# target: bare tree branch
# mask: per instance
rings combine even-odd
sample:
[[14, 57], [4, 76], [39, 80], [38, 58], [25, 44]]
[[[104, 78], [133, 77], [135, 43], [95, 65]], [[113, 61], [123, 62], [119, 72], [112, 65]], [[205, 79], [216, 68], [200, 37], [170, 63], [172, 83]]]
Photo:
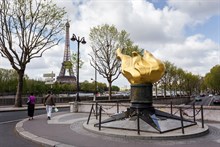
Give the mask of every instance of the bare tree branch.
[[88, 54], [91, 58], [90, 62], [91, 66], [97, 70], [99, 74], [106, 78], [109, 84], [109, 101], [111, 97], [111, 86], [112, 82], [116, 80], [119, 77], [120, 73], [120, 61], [116, 58], [115, 51], [118, 47], [125, 48], [127, 47], [125, 42], [127, 42], [131, 43], [131, 52], [133, 48], [131, 41], [128, 37], [130, 36], [124, 31], [119, 32], [114, 26], [110, 26], [106, 24], [104, 25], [95, 27], [91, 29], [90, 36], [92, 50], [92, 54]]
[[[51, 0], [47, 4], [43, 1], [35, 0], [16, 0], [10, 1], [6, 0], [2, 0], [0, 3], [0, 54], [4, 57], [6, 57], [12, 66], [17, 72], [19, 76], [18, 88], [16, 97], [21, 97], [21, 93], [23, 84], [23, 78], [26, 66], [33, 58], [37, 58], [42, 57], [43, 53], [48, 50], [55, 46], [60, 42], [61, 38], [59, 34], [63, 31], [65, 27], [64, 23], [66, 23], [61, 20], [66, 13], [63, 8], [60, 8], [53, 4]], [[20, 104], [18, 105], [15, 106], [20, 106]]]

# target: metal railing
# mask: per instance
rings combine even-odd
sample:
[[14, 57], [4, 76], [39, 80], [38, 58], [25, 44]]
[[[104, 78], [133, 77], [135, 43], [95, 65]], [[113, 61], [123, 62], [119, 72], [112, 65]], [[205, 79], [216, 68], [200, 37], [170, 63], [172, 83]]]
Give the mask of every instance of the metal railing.
[[[186, 116], [190, 118], [193, 118], [193, 122], [197, 123], [196, 122], [196, 117], [201, 111], [201, 118], [202, 128], [204, 128], [204, 118], [203, 109], [203, 105], [201, 105], [200, 109], [196, 109], [194, 104], [191, 106], [187, 108], [181, 107], [174, 113], [173, 112], [173, 106], [171, 101], [170, 106], [170, 114], [173, 115], [177, 114], [179, 111], [181, 126], [182, 134], [185, 134], [184, 125], [184, 120], [185, 120], [184, 116]], [[103, 111], [106, 114], [111, 116], [111, 114], [107, 112], [108, 110], [114, 108], [112, 107], [116, 107], [116, 110], [118, 114], [119, 112], [120, 105], [123, 106], [128, 107], [120, 103], [120, 101], [117, 101], [115, 104], [109, 107], [105, 107], [102, 105], [98, 104], [98, 102], [95, 103], [95, 110], [94, 108], [94, 104], [92, 104], [89, 115], [87, 122], [88, 125], [92, 114], [93, 112], [96, 117], [96, 121], [99, 117], [98, 123], [99, 131], [101, 130], [101, 122]], [[136, 110], [137, 116], [137, 132], [139, 136], [140, 134], [140, 113], [138, 109]], [[185, 110], [189, 110], [187, 109], [191, 109], [193, 110], [193, 114], [192, 116], [185, 112]]]

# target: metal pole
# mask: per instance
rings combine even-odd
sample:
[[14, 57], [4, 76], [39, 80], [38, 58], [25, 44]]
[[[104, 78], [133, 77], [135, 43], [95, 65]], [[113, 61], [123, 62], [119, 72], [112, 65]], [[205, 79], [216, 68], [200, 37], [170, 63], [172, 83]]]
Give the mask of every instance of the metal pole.
[[203, 105], [201, 105], [201, 114], [202, 124], [202, 128], [204, 128], [204, 120], [203, 109]]
[[184, 131], [183, 119], [182, 112], [182, 108], [180, 108], [180, 112], [181, 122], [182, 134], [186, 133]]
[[101, 129], [101, 116], [102, 106], [100, 106], [99, 115], [99, 132]]
[[76, 78], [77, 82], [76, 80], [77, 84], [77, 89], [76, 100], [74, 101], [80, 101], [79, 94], [80, 89], [79, 86], [79, 53], [80, 43], [85, 44], [86, 44], [86, 42], [83, 36], [80, 40], [80, 38], [78, 35], [78, 39], [74, 33], [71, 39], [73, 41], [77, 41], [77, 47], [78, 45], [77, 52], [77, 80]]
[[94, 104], [93, 103], [89, 114], [89, 116], [87, 122], [88, 125], [90, 119], [93, 108]]
[[193, 103], [193, 111], [194, 123], [196, 121], [195, 116], [195, 103]]
[[79, 94], [79, 53], [80, 41], [79, 36], [77, 41], [78, 45], [77, 56], [77, 96], [76, 101], [80, 101]]
[[117, 113], [119, 113], [119, 101], [117, 99]]
[[96, 113], [95, 111], [96, 119], [97, 121], [98, 118], [98, 111], [97, 113], [98, 109], [98, 102], [96, 102], [96, 108], [95, 109]]
[[173, 106], [172, 108], [173, 104], [172, 106], [172, 100], [170, 104], [171, 104], [171, 116], [173, 113]]
[[140, 135], [140, 127], [139, 114], [139, 109], [137, 109], [137, 127], [138, 135]]

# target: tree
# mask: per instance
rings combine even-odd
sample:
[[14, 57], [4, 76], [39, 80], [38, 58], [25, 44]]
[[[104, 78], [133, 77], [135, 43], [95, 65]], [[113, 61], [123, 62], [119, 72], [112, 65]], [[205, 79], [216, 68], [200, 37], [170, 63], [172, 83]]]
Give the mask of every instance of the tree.
[[200, 91], [202, 83], [201, 81], [202, 77], [198, 75], [194, 75], [191, 73], [186, 72], [182, 69], [177, 67], [172, 63], [168, 61], [163, 62], [165, 63], [166, 70], [164, 75], [160, 80], [159, 82], [161, 86], [164, 90], [164, 97], [166, 97], [166, 91], [169, 90], [171, 95], [172, 94], [177, 95], [177, 89], [180, 93], [178, 94], [182, 95], [183, 93], [184, 92], [188, 94], [189, 95], [194, 94], [198, 94]]
[[196, 75], [193, 75], [190, 71], [189, 73], [185, 73], [184, 78], [185, 80], [183, 84], [182, 82], [185, 93], [186, 91], [188, 95], [189, 96], [195, 93], [199, 93], [200, 91], [200, 76]]
[[112, 82], [116, 80], [120, 74], [120, 62], [116, 57], [115, 51], [119, 48], [122, 48], [124, 52], [128, 52], [128, 55], [133, 50], [138, 50], [138, 46], [133, 46], [133, 42], [129, 39], [129, 34], [125, 31], [124, 30], [120, 31], [117, 30], [114, 25], [111, 26], [107, 24], [103, 24], [105, 25], [95, 27], [90, 30], [90, 34], [89, 35], [91, 43], [92, 51], [93, 55], [90, 55], [91, 59], [90, 63], [98, 72], [102, 76], [107, 79], [109, 86], [109, 100], [111, 99], [111, 95], [112, 91], [111, 86], [112, 88]]
[[65, 14], [64, 9], [58, 7], [50, 1], [51, 2], [46, 2], [42, 0], [6, 0], [2, 0], [0, 3], [0, 53], [3, 57], [7, 58], [11, 65], [13, 69], [15, 69], [18, 74], [18, 83], [15, 101], [15, 107], [22, 107], [22, 102], [21, 95], [22, 97], [23, 79], [26, 68], [26, 66], [32, 59], [41, 57], [46, 50], [50, 49], [58, 44], [61, 39], [59, 35], [64, 29], [65, 26], [62, 19]]
[[112, 87], [112, 91], [120, 91], [120, 88], [117, 86], [113, 85]]
[[209, 73], [208, 72], [205, 76], [205, 81], [204, 79], [206, 86], [207, 84], [208, 89], [209, 87], [210, 92], [214, 93], [218, 93], [219, 95], [220, 91], [220, 65], [217, 65], [213, 67], [212, 68]]
[[166, 69], [166, 70], [163, 76], [160, 80], [161, 87], [163, 88], [163, 93], [164, 97], [166, 97], [166, 93], [168, 85], [169, 85], [170, 79], [171, 78], [170, 75], [170, 71], [171, 67], [175, 67], [174, 66], [171, 62], [167, 61], [164, 62]]
[[[77, 72], [77, 53], [72, 53], [71, 59], [72, 67], [75, 73]], [[82, 61], [79, 57], [79, 67], [80, 69], [83, 65], [84, 64], [83, 59]]]
[[8, 93], [13, 94], [14, 94], [15, 88], [16, 88], [17, 78], [17, 74], [15, 70], [11, 69], [8, 69], [10, 70], [0, 68], [0, 93], [4, 94], [2, 93], [10, 94]]

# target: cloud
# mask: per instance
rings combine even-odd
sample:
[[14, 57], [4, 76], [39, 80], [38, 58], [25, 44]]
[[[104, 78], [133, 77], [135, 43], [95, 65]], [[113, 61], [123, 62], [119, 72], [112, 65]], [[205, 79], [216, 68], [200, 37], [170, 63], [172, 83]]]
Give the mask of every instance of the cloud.
[[[90, 28], [107, 23], [111, 25], [115, 25], [118, 30], [124, 30], [130, 34], [130, 37], [134, 43], [140, 47], [148, 50], [153, 53], [155, 57], [163, 60], [167, 60], [182, 68], [195, 74], [199, 74], [203, 75], [208, 72], [212, 66], [220, 63], [220, 43], [207, 38], [206, 34], [190, 34], [190, 36], [186, 36], [186, 27], [192, 27], [196, 28], [199, 24], [201, 26], [212, 17], [217, 15], [219, 16], [220, 9], [218, 0], [190, 0], [186, 2], [183, 0], [168, 0], [166, 5], [162, 8], [158, 9], [153, 5], [156, 4], [145, 0], [122, 0], [118, 1], [114, 0], [107, 0], [103, 1], [97, 0], [53, 0], [59, 7], [64, 7], [67, 12], [66, 19], [70, 19], [70, 38], [73, 32], [78, 37], [85, 37], [87, 44], [80, 44], [80, 56], [85, 63], [80, 71], [80, 81], [89, 80], [94, 79], [94, 70], [89, 63], [90, 59], [89, 54], [91, 51], [89, 36]], [[64, 41], [50, 50], [46, 51], [42, 58], [32, 60], [28, 66], [26, 72], [30, 78], [42, 77], [43, 73], [54, 72], [58, 77], [60, 70], [65, 46]], [[121, 87], [129, 85], [126, 79], [122, 75], [112, 84]], [[72, 52], [77, 52], [77, 43], [70, 41], [70, 48]], [[0, 58], [0, 66], [7, 67], [11, 65], [6, 64], [5, 60]], [[107, 80], [98, 75], [98, 81], [107, 83]], [[64, 33], [62, 37], [66, 37]], [[209, 29], [213, 31], [210, 27]]]
[[203, 22], [211, 17], [211, 16], [216, 15], [220, 15], [220, 5], [219, 0], [188, 0], [187, 2], [184, 0], [168, 0], [168, 4], [172, 9], [176, 9], [179, 11], [184, 13], [188, 15], [192, 18], [192, 22], [195, 24], [199, 23], [203, 23]]
[[207, 73], [208, 73], [210, 69], [214, 66], [219, 63], [219, 44], [216, 43], [211, 40], [200, 34], [195, 34], [197, 35], [187, 37], [183, 42], [177, 43], [166, 44], [163, 49], [159, 49], [155, 51], [155, 55], [157, 55], [162, 59], [165, 61], [167, 60], [179, 67], [189, 72], [203, 76]]

